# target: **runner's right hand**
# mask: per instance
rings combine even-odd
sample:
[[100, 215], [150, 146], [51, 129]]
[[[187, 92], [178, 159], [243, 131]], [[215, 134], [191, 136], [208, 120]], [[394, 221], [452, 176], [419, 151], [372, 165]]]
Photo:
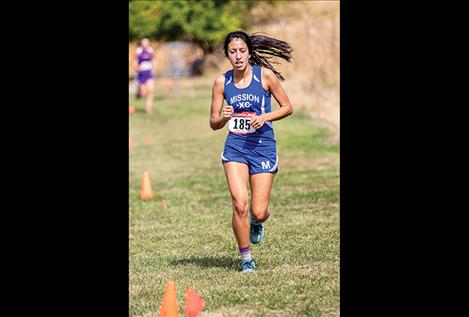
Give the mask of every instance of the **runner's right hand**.
[[234, 113], [234, 109], [233, 107], [228, 105], [224, 105], [222, 112], [224, 118], [230, 119], [233, 113]]

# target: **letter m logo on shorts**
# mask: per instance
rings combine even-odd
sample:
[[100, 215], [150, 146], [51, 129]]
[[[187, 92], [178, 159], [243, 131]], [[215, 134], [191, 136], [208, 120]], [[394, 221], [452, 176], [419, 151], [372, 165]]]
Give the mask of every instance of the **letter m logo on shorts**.
[[262, 169], [269, 169], [271, 168], [270, 163], [270, 161], [265, 161], [267, 162], [262, 161], [261, 163], [262, 165]]

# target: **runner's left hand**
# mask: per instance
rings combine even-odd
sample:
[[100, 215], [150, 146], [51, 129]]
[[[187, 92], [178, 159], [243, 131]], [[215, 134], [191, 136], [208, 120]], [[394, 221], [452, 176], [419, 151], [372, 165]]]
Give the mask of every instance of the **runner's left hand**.
[[254, 117], [253, 115], [251, 122], [251, 126], [256, 129], [260, 129], [263, 125], [265, 123], [265, 119], [264, 115], [260, 115], [260, 116], [255, 115]]

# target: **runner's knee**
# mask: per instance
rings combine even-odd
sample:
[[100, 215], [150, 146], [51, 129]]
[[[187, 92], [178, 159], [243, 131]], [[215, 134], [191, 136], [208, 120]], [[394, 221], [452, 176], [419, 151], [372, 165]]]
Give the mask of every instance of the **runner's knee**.
[[270, 214], [267, 207], [251, 206], [251, 212], [252, 216], [255, 221], [262, 222], [266, 221]]
[[243, 200], [233, 200], [232, 205], [233, 203], [233, 209], [236, 214], [241, 217], [246, 217], [248, 212], [248, 202]]

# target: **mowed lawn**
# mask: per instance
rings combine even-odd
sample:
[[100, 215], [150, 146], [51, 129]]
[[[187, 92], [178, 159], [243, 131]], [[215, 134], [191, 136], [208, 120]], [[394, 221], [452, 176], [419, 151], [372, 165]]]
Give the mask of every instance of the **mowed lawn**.
[[[207, 85], [181, 86], [178, 97], [157, 85], [154, 116], [148, 116], [144, 111], [144, 101], [129, 95], [129, 105], [137, 106], [136, 112], [129, 115], [130, 135], [133, 147], [129, 151], [129, 255], [129, 316], [157, 316], [166, 284], [170, 280], [175, 280], [180, 315], [184, 316], [184, 295], [187, 288], [192, 286], [204, 299], [206, 306], [201, 316], [339, 316], [339, 145], [330, 144], [327, 129], [298, 111], [285, 119], [274, 123], [279, 155], [279, 172], [275, 178], [271, 196], [271, 216], [267, 222], [265, 238], [261, 244], [252, 246], [252, 253], [258, 267], [256, 273], [244, 274], [239, 272], [240, 256], [231, 226], [231, 201], [220, 157], [227, 130], [212, 131], [209, 126], [209, 119], [211, 87]], [[140, 187], [144, 170], [149, 172], [155, 197], [150, 201], [140, 201]], [[170, 208], [163, 208], [162, 200], [166, 200]], [[277, 107], [273, 100], [273, 110]]]

